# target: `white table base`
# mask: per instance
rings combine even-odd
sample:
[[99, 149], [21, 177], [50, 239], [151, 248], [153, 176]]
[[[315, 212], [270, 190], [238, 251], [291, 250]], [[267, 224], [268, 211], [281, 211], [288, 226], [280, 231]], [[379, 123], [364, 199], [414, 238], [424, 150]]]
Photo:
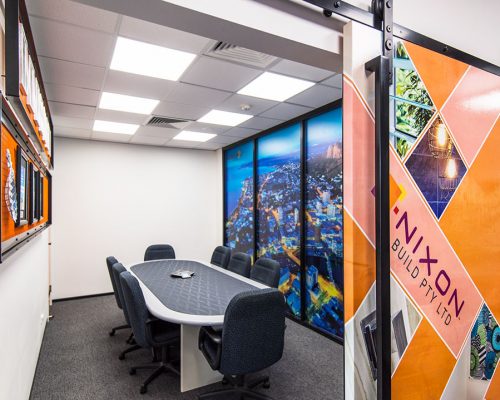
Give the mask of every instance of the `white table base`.
[[181, 326], [181, 342], [180, 365], [180, 384], [181, 392], [187, 391], [211, 384], [221, 381], [222, 376], [218, 371], [213, 371], [198, 347], [199, 326], [183, 324]]

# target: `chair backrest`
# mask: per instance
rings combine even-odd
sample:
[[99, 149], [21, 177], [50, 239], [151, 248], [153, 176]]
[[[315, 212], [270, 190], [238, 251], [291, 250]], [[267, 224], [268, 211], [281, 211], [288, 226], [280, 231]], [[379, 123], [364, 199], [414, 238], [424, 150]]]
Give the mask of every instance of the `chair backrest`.
[[212, 255], [210, 263], [218, 266], [223, 268], [227, 268], [230, 259], [231, 253], [231, 249], [227, 247], [223, 246], [217, 246], [214, 251]]
[[118, 262], [114, 264], [113, 263], [112, 270], [116, 287], [116, 291], [126, 320], [129, 325], [130, 325], [128, 313], [126, 305], [124, 301], [122, 284], [120, 278], [121, 274], [125, 272], [126, 270], [124, 266], [120, 263]]
[[138, 281], [129, 271], [121, 273], [120, 278], [123, 291], [123, 295], [129, 317], [130, 325], [133, 332], [135, 341], [142, 347], [150, 347], [150, 346], [147, 340], [146, 329], [146, 325], [147, 321], [150, 316], [143, 294]]
[[175, 253], [174, 249], [171, 245], [167, 244], [158, 244], [154, 245], [151, 245], [146, 249], [144, 257], [144, 261], [158, 260], [163, 259], [175, 259]]
[[241, 252], [237, 252], [232, 254], [227, 268], [228, 270], [239, 274], [246, 277], [250, 277], [251, 258], [249, 255]]
[[117, 288], [113, 272], [112, 267], [115, 263], [118, 263], [118, 261], [115, 257], [111, 256], [110, 256], [106, 258], [106, 262], [108, 271], [112, 285], [113, 291], [117, 305], [121, 310], [122, 306], [117, 290]]
[[220, 372], [225, 375], [245, 374], [259, 371], [268, 367], [280, 360], [283, 353], [285, 325], [285, 304], [283, 295], [276, 289], [264, 289], [240, 293], [233, 298], [229, 304], [225, 314], [222, 335], [222, 346]]
[[250, 274], [250, 278], [266, 285], [274, 288], [278, 288], [280, 276], [280, 264], [275, 260], [270, 259], [266, 258], [259, 258], [255, 263], [252, 268]]

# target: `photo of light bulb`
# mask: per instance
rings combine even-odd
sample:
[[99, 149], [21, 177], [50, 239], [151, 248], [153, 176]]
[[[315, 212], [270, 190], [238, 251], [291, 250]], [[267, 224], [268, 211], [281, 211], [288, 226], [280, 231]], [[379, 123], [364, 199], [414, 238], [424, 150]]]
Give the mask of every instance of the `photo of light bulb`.
[[448, 159], [445, 170], [445, 176], [450, 179], [453, 179], [457, 177], [458, 175], [458, 173], [456, 161], [457, 160], [449, 158], [451, 159]]
[[436, 127], [436, 131], [437, 142], [440, 147], [446, 147], [448, 140], [448, 134], [447, 134], [445, 125], [443, 123], [439, 123]]

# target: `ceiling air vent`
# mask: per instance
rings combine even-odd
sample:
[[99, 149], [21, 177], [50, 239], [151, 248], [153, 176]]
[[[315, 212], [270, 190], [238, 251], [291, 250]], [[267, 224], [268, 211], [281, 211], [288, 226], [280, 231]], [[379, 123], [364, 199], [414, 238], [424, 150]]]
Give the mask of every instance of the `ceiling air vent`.
[[267, 68], [272, 62], [276, 60], [276, 57], [255, 51], [241, 47], [225, 42], [218, 42], [205, 54], [212, 57], [226, 60], [261, 68]]
[[156, 116], [152, 116], [150, 120], [145, 124], [148, 126], [161, 127], [163, 128], [178, 129], [185, 125], [186, 123], [191, 122], [190, 120], [168, 117]]

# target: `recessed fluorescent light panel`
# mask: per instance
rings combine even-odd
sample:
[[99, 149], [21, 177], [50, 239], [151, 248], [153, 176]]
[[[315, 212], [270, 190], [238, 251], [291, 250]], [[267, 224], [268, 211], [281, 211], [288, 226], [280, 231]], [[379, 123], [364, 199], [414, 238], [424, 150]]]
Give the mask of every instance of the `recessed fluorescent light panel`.
[[205, 142], [218, 135], [209, 133], [190, 131], [182, 131], [172, 139], [179, 140], [191, 141], [200, 142]]
[[183, 73], [197, 56], [194, 54], [137, 41], [121, 37], [118, 37], [113, 56], [110, 69], [168, 80], [177, 81]]
[[229, 126], [236, 126], [253, 117], [252, 115], [237, 113], [230, 112], [218, 110], [212, 110], [198, 120], [198, 122]]
[[120, 111], [141, 114], [147, 115], [151, 114], [158, 104], [159, 100], [150, 99], [107, 92], [103, 92], [101, 98], [99, 105], [99, 108], [104, 109]]
[[282, 102], [299, 93], [311, 87], [316, 83], [269, 72], [265, 72], [259, 76], [238, 92], [238, 94], [246, 95], [260, 98]]
[[115, 122], [99, 120], [95, 120], [93, 128], [94, 131], [103, 132], [115, 133], [131, 135], [135, 134], [140, 125], [132, 124]]

